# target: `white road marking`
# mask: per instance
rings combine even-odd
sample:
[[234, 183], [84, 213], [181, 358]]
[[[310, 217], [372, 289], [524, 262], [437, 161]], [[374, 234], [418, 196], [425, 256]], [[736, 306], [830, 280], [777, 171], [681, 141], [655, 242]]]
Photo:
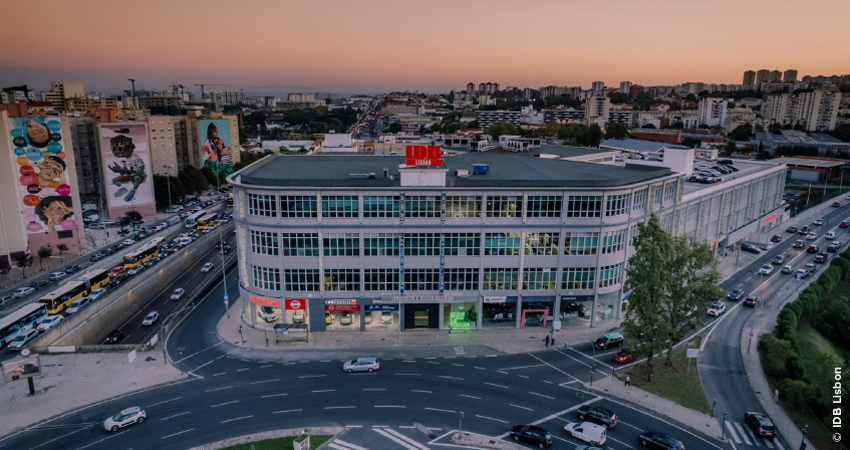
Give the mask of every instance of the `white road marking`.
[[537, 364], [535, 365], [516, 366], [512, 367], [504, 368], [499, 368], [498, 370], [506, 371], [530, 368], [541, 367], [546, 365], [544, 364]]
[[763, 441], [768, 448], [773, 449], [774, 449], [774, 447], [769, 439], [764, 439]]
[[172, 399], [163, 401], [149, 405], [145, 408], [149, 408], [167, 403], [178, 400], [182, 399], [182, 397], [178, 397]]
[[303, 410], [301, 409], [294, 409], [290, 410], [286, 410], [278, 411], [274, 411], [273, 414], [277, 414], [293, 412], [300, 412]]
[[482, 398], [465, 394], [460, 394], [459, 396], [473, 399], [477, 399], [479, 400]]
[[265, 383], [276, 382], [280, 380], [278, 379], [272, 379], [270, 380], [258, 381], [249, 383], [250, 385], [261, 384]]
[[373, 407], [378, 408], [406, 408], [406, 406], [396, 405], [376, 405]]
[[427, 361], [428, 364], [432, 364], [439, 365], [440, 363], [441, 362], [433, 361]]
[[364, 388], [363, 391], [384, 391], [387, 389], [383, 388]]
[[529, 391], [530, 394], [542, 397], [553, 400], [556, 400], [556, 398], [554, 397], [538, 393]]
[[482, 370], [487, 370], [486, 368], [478, 366], [474, 366], [475, 369]]
[[438, 375], [439, 378], [449, 379], [463, 381], [464, 379], [460, 377], [455, 377], [442, 375]]
[[240, 401], [238, 400], [233, 400], [235, 401], [226, 402], [221, 404], [213, 405], [212, 404], [211, 408], [214, 408], [231, 404], [237, 403]]
[[760, 447], [759, 441], [753, 433], [749, 427], [746, 427], [745, 430], [749, 435], [755, 445]]
[[489, 355], [485, 355], [485, 357], [489, 358], [493, 357], [497, 357], [499, 355], [493, 354]]
[[206, 392], [206, 393], [233, 388], [233, 385], [229, 385], [224, 387], [216, 388], [204, 391]]
[[733, 423], [734, 427], [737, 429], [740, 434], [741, 437], [747, 445], [752, 445], [752, 444], [748, 437], [739, 423]]
[[53, 439], [49, 441], [43, 443], [29, 450], [34, 450], [57, 440], [61, 439], [84, 430], [88, 429], [90, 427], [84, 427], [72, 432]]
[[534, 411], [533, 409], [517, 405], [511, 404], [509, 404], [509, 406], [530, 411]]
[[190, 432], [196, 430], [193, 428], [191, 429], [185, 430], [180, 432], [165, 436], [160, 439], [165, 439], [182, 434]]
[[274, 366], [271, 364], [267, 364], [269, 365], [263, 365], [259, 367], [261, 368], [269, 368]]
[[517, 375], [522, 378], [529, 379], [529, 377], [525, 375]]
[[396, 437], [413, 446], [413, 449], [424, 450], [430, 450], [429, 448], [402, 434], [390, 428], [388, 428], [382, 431], [384, 432], [393, 435]]
[[[337, 450], [370, 450], [363, 447], [358, 446], [344, 441], [339, 440], [335, 440], [327, 444], [328, 446]], [[356, 426], [359, 428], [360, 426]]]
[[307, 375], [299, 376], [299, 379], [308, 378], [312, 378], [323, 377], [327, 376], [324, 374], [320, 374], [322, 375]]
[[262, 396], [261, 398], [267, 398], [283, 396], [287, 396], [289, 394], [287, 393], [281, 393], [279, 394], [271, 394]]
[[454, 363], [452, 363], [453, 366], [462, 367], [464, 367], [464, 364]]
[[734, 441], [738, 443], [743, 443], [740, 439], [729, 421], [726, 421], [725, 424], [729, 432], [730, 436], [731, 437], [732, 437]]
[[432, 393], [432, 391], [428, 390], [411, 390], [411, 392], [424, 393]]
[[129, 429], [120, 432], [94, 442], [78, 448], [77, 450], [81, 450], [109, 439], [125, 433], [129, 431]]
[[430, 360], [437, 359], [436, 357], [424, 357], [425, 360]]
[[238, 369], [237, 372], [247, 371], [251, 369], [249, 368], [240, 368], [242, 369]]
[[176, 361], [173, 361], [173, 363], [179, 363], [195, 356], [207, 350], [215, 347], [224, 343], [224, 341], [219, 341], [219, 342], [189, 355]]
[[335, 392], [335, 389], [328, 389], [326, 390], [312, 390], [311, 393], [322, 393], [331, 392]]
[[551, 381], [545, 380], [542, 381], [545, 383], [550, 384], [555, 384]]
[[[529, 353], [529, 357], [530, 356], [549, 366], [555, 370], [575, 380], [579, 380], [577, 378], [562, 370], [544, 361], [540, 358], [536, 356], [533, 354]], [[507, 372], [499, 371], [497, 372], [507, 374]]]
[[440, 409], [435, 408], [425, 407], [424, 409], [433, 411], [444, 412], [455, 414], [457, 413], [457, 411]]
[[394, 375], [405, 376], [419, 376], [422, 374], [416, 373], [397, 373]]
[[161, 418], [160, 420], [167, 420], [176, 417], [191, 413], [189, 412], [191, 411], [188, 411], [184, 412], [166, 417]]
[[250, 418], [254, 416], [252, 415], [248, 415], [250, 416], [245, 416], [237, 418], [229, 419], [220, 422], [223, 424], [224, 423], [240, 420]]
[[214, 374], [213, 373], [213, 377], [222, 376], [220, 375], [225, 375], [226, 373], [227, 372], [223, 372]]
[[507, 386], [497, 384], [488, 382], [484, 382], [485, 385], [488, 385], [505, 389], [509, 389], [509, 387]]
[[355, 406], [335, 406], [331, 407], [326, 407], [323, 409], [353, 409], [357, 407]]
[[508, 423], [510, 422], [506, 421], [490, 417], [487, 416], [475, 415], [476, 417], [484, 419], [489, 420], [495, 421], [503, 423]]
[[785, 450], [781, 443], [779, 439], [776, 439], [772, 441], [776, 446], [779, 450]]

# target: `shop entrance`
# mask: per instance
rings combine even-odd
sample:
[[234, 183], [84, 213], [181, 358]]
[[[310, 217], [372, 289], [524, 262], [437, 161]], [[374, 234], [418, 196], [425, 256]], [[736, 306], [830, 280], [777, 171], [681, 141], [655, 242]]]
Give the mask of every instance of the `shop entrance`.
[[549, 309], [525, 309], [522, 313], [522, 320], [520, 324], [520, 328], [524, 328], [526, 323], [527, 313], [533, 314], [537, 314], [536, 322], [540, 324], [545, 329], [548, 318]]
[[404, 307], [404, 329], [427, 328], [439, 328], [439, 304], [406, 304]]

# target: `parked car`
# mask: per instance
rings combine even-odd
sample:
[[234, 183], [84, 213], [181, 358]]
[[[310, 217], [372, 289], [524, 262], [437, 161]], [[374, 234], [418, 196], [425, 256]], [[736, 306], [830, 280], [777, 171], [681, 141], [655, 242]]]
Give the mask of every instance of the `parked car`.
[[605, 427], [588, 422], [584, 422], [580, 423], [567, 423], [564, 427], [565, 432], [575, 438], [586, 442], [593, 446], [601, 446], [605, 443], [607, 439]]
[[34, 292], [35, 292], [35, 289], [31, 287], [22, 287], [15, 290], [12, 295], [15, 298], [21, 298]]
[[777, 432], [775, 427], [771, 420], [761, 413], [753, 412], [746, 412], [744, 415], [744, 422], [755, 434], [759, 436], [772, 438], [776, 436]]
[[173, 291], [173, 292], [170, 298], [172, 300], [180, 300], [185, 293], [185, 289], [183, 288], [178, 288]]
[[743, 302], [744, 306], [748, 306], [755, 307], [758, 300], [758, 297], [751, 294], [746, 297]]
[[370, 357], [363, 357], [348, 361], [343, 364], [343, 370], [348, 373], [364, 371], [368, 372], [372, 372], [380, 369], [380, 364], [376, 358]]
[[777, 234], [772, 236], [771, 241], [772, 242], [776, 243], [781, 242], [782, 238], [782, 236]]
[[75, 313], [91, 302], [91, 299], [87, 296], [86, 296], [72, 302], [66, 310], [66, 314], [71, 314]]
[[772, 261], [772, 264], [780, 265], [785, 263], [785, 259], [784, 255], [776, 255]]
[[201, 270], [202, 273], [206, 273], [210, 271], [213, 267], [214, 266], [212, 262], [209, 262], [204, 264]]
[[680, 441], [667, 434], [650, 430], [643, 433], [641, 433], [639, 438], [642, 446], [657, 450], [685, 450], [684, 444]]
[[741, 250], [744, 251], [756, 254], [760, 254], [761, 250], [755, 246], [749, 243], [742, 243], [741, 246]]
[[727, 298], [730, 300], [736, 301], [741, 300], [744, 296], [744, 292], [740, 289], [735, 289], [733, 290], [727, 294]]
[[624, 338], [622, 334], [614, 332], [612, 333], [607, 333], [593, 342], [594, 347], [599, 350], [603, 350], [612, 347], [618, 347], [622, 345]]
[[708, 315], [717, 317], [726, 311], [726, 306], [725, 302], [719, 301], [708, 307], [707, 313]]
[[786, 265], [781, 269], [781, 273], [788, 274], [789, 274], [793, 273], [793, 267], [789, 264], [790, 265]]
[[78, 265], [71, 265], [65, 269], [65, 273], [67, 274], [71, 274], [76, 272], [82, 269], [82, 267]]
[[798, 231], [798, 227], [794, 226], [789, 226], [786, 230], [786, 232], [791, 233], [797, 233]]
[[91, 292], [88, 297], [93, 301], [97, 299], [106, 293], [106, 289], [104, 288], [99, 288], [92, 291]]
[[49, 275], [48, 279], [51, 281], [58, 281], [66, 277], [68, 273], [62, 272], [54, 272]]
[[533, 425], [516, 425], [510, 429], [510, 436], [516, 441], [523, 441], [528, 442], [542, 448], [548, 447], [553, 443], [552, 435], [545, 429], [541, 427]]
[[159, 318], [159, 313], [155, 311], [151, 311], [144, 319], [142, 325], [145, 326], [151, 326], [157, 322]]
[[272, 323], [276, 321], [277, 317], [275, 313], [273, 308], [269, 306], [262, 306], [258, 313], [259, 317], [268, 323]]
[[31, 328], [27, 328], [20, 331], [18, 335], [9, 343], [8, 348], [9, 351], [21, 351], [23, 347], [38, 335], [37, 329]]
[[394, 319], [393, 318], [393, 314], [389, 311], [382, 311], [381, 314], [381, 323], [384, 324], [392, 324]]
[[627, 347], [618, 351], [614, 356], [614, 360], [619, 363], [622, 364], [633, 361], [634, 357], [630, 349]]
[[617, 415], [605, 408], [594, 406], [582, 406], [576, 412], [579, 419], [583, 421], [588, 420], [599, 423], [609, 429], [614, 427], [617, 423]]
[[106, 338], [105, 343], [108, 344], [115, 344], [119, 342], [123, 339], [124, 335], [122, 334], [124, 333], [119, 330], [115, 330]]
[[773, 268], [773, 266], [768, 264], [761, 267], [758, 272], [759, 274], [768, 275], [772, 274]]
[[140, 424], [144, 422], [146, 418], [146, 412], [141, 408], [137, 406], [129, 408], [123, 410], [109, 418], [104, 423], [104, 429], [109, 432], [114, 432], [121, 428], [134, 424]]

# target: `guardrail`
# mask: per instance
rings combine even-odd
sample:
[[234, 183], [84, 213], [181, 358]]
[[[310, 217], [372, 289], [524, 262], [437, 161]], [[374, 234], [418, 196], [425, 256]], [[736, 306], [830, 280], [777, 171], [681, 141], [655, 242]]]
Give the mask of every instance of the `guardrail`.
[[38, 346], [31, 349], [38, 354], [53, 354], [76, 353], [88, 353], [109, 352], [126, 353], [133, 350], [142, 351], [146, 351], [151, 347], [147, 344], [138, 344], [134, 345], [122, 344], [114, 345], [95, 345], [73, 346]]

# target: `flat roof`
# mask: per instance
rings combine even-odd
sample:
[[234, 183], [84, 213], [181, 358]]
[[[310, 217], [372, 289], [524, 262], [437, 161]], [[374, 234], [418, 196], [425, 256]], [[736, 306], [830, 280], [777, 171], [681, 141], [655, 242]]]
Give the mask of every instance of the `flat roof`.
[[639, 152], [643, 153], [648, 152], [657, 152], [663, 149], [674, 148], [685, 148], [678, 145], [658, 142], [633, 139], [627, 139], [623, 140], [615, 139], [608, 139], [600, 143], [600, 148], [605, 148], [613, 150], [621, 150]]
[[[719, 177], [723, 180], [718, 184], [704, 184], [689, 182], [685, 182], [683, 195], [687, 195], [718, 186], [728, 185], [744, 177], [773, 169], [786, 160], [777, 159], [767, 162], [742, 159], [731, 159], [734, 163], [734, 167], [738, 168], [739, 172], [734, 172], [730, 174], [724, 174]], [[690, 174], [686, 174], [686, 181]], [[731, 158], [721, 158], [725, 160]]]
[[835, 161], [815, 159], [793, 157], [791, 158], [783, 158], [780, 160], [784, 162], [789, 166], [797, 166], [819, 168], [829, 168], [841, 166], [850, 163], [850, 161]]
[[[630, 165], [620, 166], [558, 159], [539, 158], [540, 154], [556, 155], [560, 158], [565, 158], [608, 153], [610, 151], [590, 148], [545, 145], [529, 152], [516, 153], [500, 150], [464, 153], [443, 157], [441, 168], [448, 169], [446, 187], [611, 187], [627, 185], [670, 175], [670, 168]], [[278, 155], [268, 158], [243, 170], [240, 174], [241, 184], [263, 186], [292, 187], [354, 187], [365, 188], [400, 187], [399, 165], [405, 164], [404, 155], [390, 156], [352, 154], [327, 156], [300, 156]], [[489, 174], [484, 175], [472, 175], [474, 164], [490, 164]], [[352, 178], [351, 174], [361, 174], [375, 173], [375, 179]], [[456, 170], [468, 170], [469, 177], [457, 177]], [[383, 168], [387, 168], [393, 180], [383, 178]]]

